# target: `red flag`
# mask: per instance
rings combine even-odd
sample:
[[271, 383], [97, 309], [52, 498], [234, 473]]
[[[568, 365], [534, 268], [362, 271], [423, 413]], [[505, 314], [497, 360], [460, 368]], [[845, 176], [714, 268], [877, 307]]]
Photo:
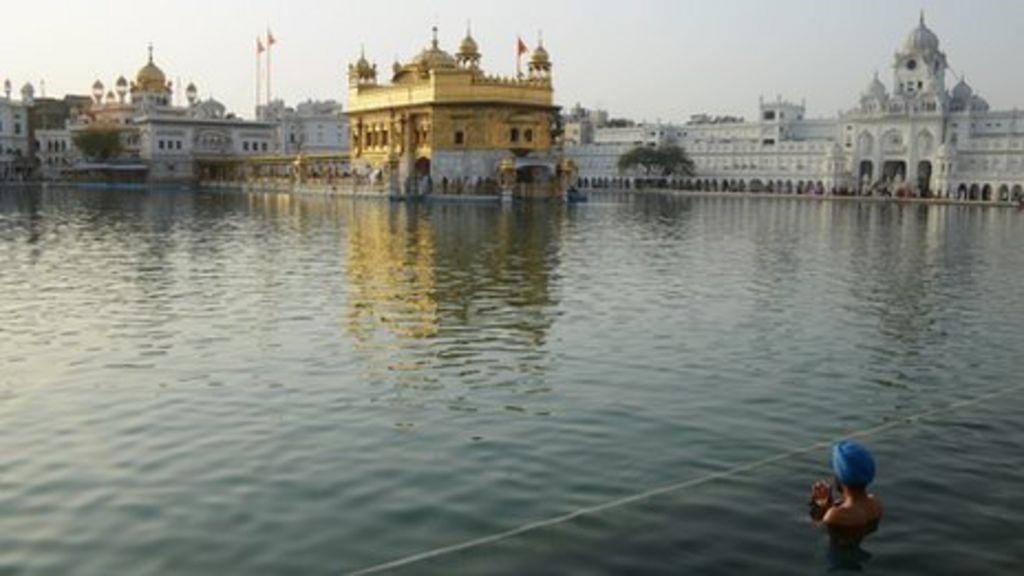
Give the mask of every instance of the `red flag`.
[[262, 54], [265, 50], [265, 48], [260, 38], [258, 36], [257, 38], [256, 47], [257, 55], [258, 55]]
[[268, 27], [267, 32], [267, 44], [268, 48], [273, 45], [277, 43], [276, 39], [273, 35], [270, 29]]
[[529, 51], [528, 47], [521, 38], [517, 38], [517, 48], [516, 46], [517, 53], [517, 57], [520, 57], [525, 54]]

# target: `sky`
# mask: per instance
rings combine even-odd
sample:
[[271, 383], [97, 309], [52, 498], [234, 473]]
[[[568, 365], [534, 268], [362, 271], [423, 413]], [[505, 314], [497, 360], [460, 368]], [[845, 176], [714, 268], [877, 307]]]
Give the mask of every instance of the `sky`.
[[1017, 0], [525, 0], [498, 2], [487, 0], [249, 0], [32, 0], [6, 3], [0, 55], [0, 78], [10, 78], [16, 87], [45, 80], [46, 95], [87, 94], [96, 78], [110, 86], [122, 74], [131, 79], [145, 62], [148, 43], [153, 42], [156, 62], [173, 82], [196, 82], [203, 97], [215, 97], [241, 116], [251, 116], [255, 99], [256, 39], [270, 27], [278, 41], [273, 52], [273, 92], [290, 104], [311, 98], [346, 101], [346, 68], [364, 45], [367, 56], [386, 72], [396, 57], [408, 60], [429, 43], [431, 26], [438, 25], [442, 46], [454, 53], [469, 23], [489, 73], [514, 74], [516, 36], [534, 46], [540, 33], [553, 61], [557, 103], [567, 107], [577, 103], [607, 109], [613, 116], [652, 121], [681, 121], [696, 113], [755, 116], [759, 96], [806, 100], [808, 116], [829, 116], [853, 106], [875, 70], [890, 87], [892, 56], [924, 9], [928, 26], [938, 35], [952, 67], [997, 109], [1024, 107], [1024, 71], [1019, 55], [1024, 53], [1024, 2]]

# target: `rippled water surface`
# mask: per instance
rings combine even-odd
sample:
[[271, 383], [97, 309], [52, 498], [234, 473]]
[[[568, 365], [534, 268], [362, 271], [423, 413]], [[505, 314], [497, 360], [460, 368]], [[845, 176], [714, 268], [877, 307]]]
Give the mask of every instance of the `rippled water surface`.
[[856, 558], [837, 558], [804, 514], [808, 486], [829, 471], [824, 447], [678, 491], [395, 570], [411, 574], [822, 574], [840, 564], [879, 574], [1017, 574], [1024, 563], [1024, 427], [1022, 423], [1024, 359], [1024, 214], [991, 208], [606, 194], [585, 205], [389, 204], [385, 202], [169, 190], [134, 192], [0, 190], [0, 574], [340, 574], [487, 535], [660, 486], [695, 479], [957, 402], [1008, 389], [990, 400], [896, 426], [869, 439], [880, 464], [876, 490], [887, 504], [887, 519]]

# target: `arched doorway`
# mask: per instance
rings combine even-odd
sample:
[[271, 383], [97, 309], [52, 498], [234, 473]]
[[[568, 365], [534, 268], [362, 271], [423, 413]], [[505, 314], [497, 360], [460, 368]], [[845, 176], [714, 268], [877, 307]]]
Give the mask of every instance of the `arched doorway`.
[[981, 199], [984, 201], [992, 201], [992, 188], [990, 184], [985, 184], [982, 189], [982, 195]]
[[899, 160], [892, 160], [890, 161], [886, 161], [883, 166], [883, 176], [886, 181], [891, 182], [906, 182], [906, 162]]
[[932, 174], [932, 165], [930, 161], [920, 161], [918, 167], [917, 188], [921, 197], [927, 198], [932, 196], [931, 195], [930, 183]]
[[1020, 185], [1015, 185], [1012, 190], [1012, 201], [1020, 201], [1024, 196], [1024, 188]]
[[957, 190], [956, 198], [959, 200], [963, 200], [968, 198], [968, 189], [966, 184], [960, 184]]
[[858, 183], [862, 189], [866, 189], [870, 187], [873, 182], [874, 178], [873, 162], [869, 160], [860, 161], [858, 172]]
[[1008, 185], [1004, 184], [1000, 186], [999, 191], [998, 199], [1003, 202], [1006, 202], [1010, 200], [1010, 193]]
[[750, 192], [760, 192], [764, 189], [764, 185], [761, 180], [757, 179], [753, 179], [750, 184]]
[[980, 190], [979, 185], [975, 183], [970, 186], [969, 191], [968, 199], [973, 201], [980, 199]]
[[426, 177], [430, 175], [431, 167], [431, 160], [425, 157], [421, 157], [416, 160], [415, 164], [414, 169], [416, 176], [421, 178]]

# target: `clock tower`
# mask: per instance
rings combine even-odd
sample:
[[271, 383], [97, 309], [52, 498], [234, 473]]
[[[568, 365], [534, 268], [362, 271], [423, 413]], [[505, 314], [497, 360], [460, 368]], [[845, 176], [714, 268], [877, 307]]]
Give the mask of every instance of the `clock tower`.
[[934, 102], [935, 98], [945, 94], [945, 73], [948, 66], [946, 56], [939, 48], [939, 38], [926, 26], [923, 11], [918, 26], [908, 34], [901, 49], [896, 52], [894, 63], [894, 82], [893, 87], [895, 95], [911, 100], [923, 97]]

